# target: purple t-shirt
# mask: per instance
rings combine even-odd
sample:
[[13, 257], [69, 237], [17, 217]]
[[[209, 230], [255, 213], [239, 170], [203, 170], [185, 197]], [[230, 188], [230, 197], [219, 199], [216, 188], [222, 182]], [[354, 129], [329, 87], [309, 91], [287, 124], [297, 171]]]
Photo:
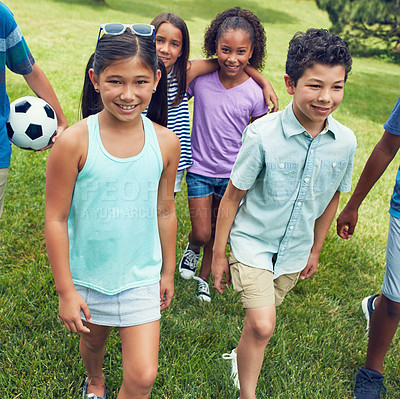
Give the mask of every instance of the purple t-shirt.
[[241, 84], [227, 90], [220, 81], [217, 70], [211, 74], [200, 76], [193, 80], [190, 85], [188, 91], [189, 96], [194, 96], [194, 108], [192, 132], [191, 136], [193, 165], [188, 170], [189, 172], [209, 177], [220, 178], [229, 178], [234, 163], [242, 143], [242, 133], [252, 117], [259, 117], [268, 112], [261, 88], [251, 77]]

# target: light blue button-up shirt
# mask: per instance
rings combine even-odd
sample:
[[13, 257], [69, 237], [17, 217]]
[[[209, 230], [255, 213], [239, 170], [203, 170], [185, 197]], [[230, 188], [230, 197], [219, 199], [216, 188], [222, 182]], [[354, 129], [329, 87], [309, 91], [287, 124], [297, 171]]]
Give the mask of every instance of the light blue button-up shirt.
[[303, 270], [306, 265], [314, 239], [314, 222], [323, 213], [336, 191], [347, 192], [351, 187], [353, 160], [356, 147], [356, 138], [352, 131], [329, 116], [324, 131], [314, 138], [308, 133], [295, 117], [291, 102], [283, 111], [262, 117], [247, 127], [243, 135], [243, 144], [232, 171], [231, 178], [233, 185], [240, 190], [248, 190], [240, 205], [230, 233], [231, 248], [237, 260], [247, 265], [273, 271], [275, 279], [283, 274], [294, 273]]

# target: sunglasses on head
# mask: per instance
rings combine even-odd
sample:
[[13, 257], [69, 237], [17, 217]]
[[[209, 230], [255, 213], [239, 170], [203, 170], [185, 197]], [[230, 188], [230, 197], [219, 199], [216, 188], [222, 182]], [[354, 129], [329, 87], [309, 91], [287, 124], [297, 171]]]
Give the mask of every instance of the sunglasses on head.
[[97, 38], [96, 51], [97, 49], [101, 34], [102, 29], [106, 35], [120, 35], [124, 33], [126, 29], [130, 29], [132, 33], [141, 36], [152, 36], [155, 32], [155, 27], [152, 25], [139, 23], [137, 24], [132, 24], [110, 23], [100, 25], [99, 33]]

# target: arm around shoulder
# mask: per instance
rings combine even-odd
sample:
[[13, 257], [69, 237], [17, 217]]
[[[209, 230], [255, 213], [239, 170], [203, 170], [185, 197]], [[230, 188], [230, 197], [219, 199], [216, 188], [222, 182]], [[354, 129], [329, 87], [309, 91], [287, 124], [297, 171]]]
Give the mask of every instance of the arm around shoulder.
[[187, 84], [186, 91], [189, 86], [192, 80], [199, 76], [214, 72], [219, 68], [217, 59], [199, 59], [197, 60], [188, 61], [187, 70], [187, 78], [186, 82]]
[[[262, 88], [266, 104], [269, 109], [271, 113], [278, 111], [279, 105], [278, 98], [274, 90], [272, 85], [258, 70], [248, 64], [245, 69], [246, 73]], [[271, 108], [271, 102], [274, 105]]]

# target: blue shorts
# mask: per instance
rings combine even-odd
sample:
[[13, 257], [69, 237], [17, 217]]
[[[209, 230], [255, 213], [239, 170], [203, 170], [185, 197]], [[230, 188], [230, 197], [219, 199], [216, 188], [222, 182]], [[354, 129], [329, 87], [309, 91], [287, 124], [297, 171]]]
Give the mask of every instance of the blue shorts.
[[198, 198], [207, 197], [213, 195], [222, 198], [224, 194], [230, 178], [216, 178], [198, 175], [193, 173], [188, 172], [186, 175], [187, 190], [188, 194], [188, 198]]
[[400, 219], [393, 216], [390, 216], [389, 230], [388, 235], [386, 253], [386, 268], [382, 288], [382, 293], [390, 300], [400, 303]]
[[[157, 284], [125, 290], [115, 295], [107, 295], [87, 287], [75, 285], [76, 290], [80, 293], [87, 304], [90, 312], [93, 324], [104, 326], [123, 327], [133, 326], [148, 323], [160, 319], [160, 286], [158, 282]], [[86, 320], [82, 312], [81, 313], [81, 319]]]

